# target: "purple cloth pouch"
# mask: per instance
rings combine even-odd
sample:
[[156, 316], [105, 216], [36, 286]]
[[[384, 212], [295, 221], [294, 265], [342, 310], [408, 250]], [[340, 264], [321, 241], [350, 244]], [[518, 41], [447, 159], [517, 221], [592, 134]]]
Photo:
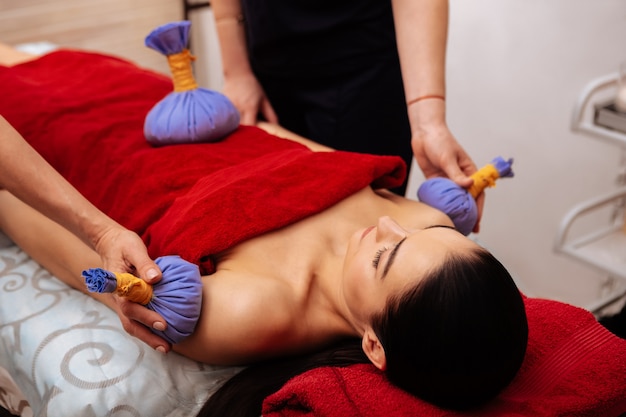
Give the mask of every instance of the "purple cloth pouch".
[[216, 91], [198, 87], [193, 78], [191, 67], [191, 56], [186, 48], [188, 43], [190, 26], [189, 20], [169, 23], [154, 29], [145, 39], [146, 46], [167, 56], [173, 76], [174, 90], [154, 106], [147, 115], [144, 124], [144, 134], [148, 142], [154, 146], [158, 146], [183, 143], [214, 142], [221, 140], [239, 126], [240, 117], [238, 111], [226, 96]]
[[445, 213], [450, 217], [458, 231], [465, 235], [470, 235], [478, 219], [478, 209], [475, 199], [485, 188], [494, 186], [497, 178], [513, 177], [514, 173], [512, 169], [513, 158], [506, 160], [501, 157], [496, 157], [489, 163], [471, 175], [474, 183], [468, 190], [461, 187], [449, 179], [440, 177], [430, 179], [421, 184], [416, 195], [420, 201]]
[[153, 298], [146, 306], [158, 313], [165, 319], [167, 326], [165, 331], [151, 330], [156, 334], [162, 337], [171, 343], [176, 344], [193, 333], [201, 311], [202, 299], [202, 282], [198, 266], [184, 260], [178, 256], [162, 256], [155, 260], [162, 272], [162, 279], [157, 283], [153, 285]]
[[[152, 285], [152, 296], [146, 307], [160, 314], [167, 323], [167, 328], [163, 331], [151, 329], [154, 333], [162, 337], [172, 344], [178, 343], [193, 333], [201, 311], [202, 297], [202, 282], [198, 266], [184, 260], [178, 256], [164, 256], [154, 260], [162, 272], [162, 280]], [[111, 293], [116, 292], [118, 285], [116, 274], [101, 268], [93, 268], [83, 271], [82, 275], [89, 291], [99, 293]]]
[[474, 198], [468, 191], [447, 178], [437, 177], [428, 180], [422, 183], [417, 192], [417, 196], [420, 201], [447, 214], [453, 222], [456, 229], [464, 235], [468, 235], [474, 227], [478, 218], [478, 209]]

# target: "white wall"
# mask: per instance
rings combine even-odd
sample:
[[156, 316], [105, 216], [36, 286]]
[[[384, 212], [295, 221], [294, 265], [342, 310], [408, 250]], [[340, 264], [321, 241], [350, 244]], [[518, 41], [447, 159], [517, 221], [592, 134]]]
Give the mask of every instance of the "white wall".
[[[553, 244], [562, 217], [574, 205], [586, 199], [612, 190], [621, 160], [618, 148], [570, 131], [571, 112], [581, 90], [592, 79], [616, 71], [620, 62], [626, 59], [626, 0], [450, 0], [451, 10], [448, 52], [448, 122], [457, 137], [479, 166], [488, 163], [494, 156], [514, 157], [515, 179], [500, 180], [498, 187], [489, 190], [480, 234], [476, 238], [495, 253], [516, 277], [522, 289], [530, 295], [558, 299], [582, 306], [587, 305], [599, 295], [605, 275], [587, 266], [554, 253]], [[216, 89], [221, 87], [219, 50], [215, 42], [210, 13], [206, 10], [194, 13], [194, 53], [198, 55], [196, 77], [201, 85]], [[415, 190], [422, 179], [421, 172], [414, 167], [407, 196], [415, 199]]]
[[[616, 188], [615, 181], [622, 160], [620, 148], [570, 131], [570, 120], [573, 107], [582, 89], [592, 79], [617, 71], [620, 62], [626, 60], [626, 0], [450, 0], [451, 14], [449, 35], [447, 88], [448, 122], [452, 130], [479, 166], [488, 163], [494, 156], [514, 157], [515, 178], [500, 180], [496, 188], [487, 190], [487, 200], [479, 240], [492, 250], [520, 281], [521, 286], [532, 295], [558, 299], [585, 306], [597, 296], [605, 275], [581, 263], [554, 253], [553, 244], [562, 217], [574, 204]], [[422, 176], [418, 169], [412, 169], [412, 188]]]

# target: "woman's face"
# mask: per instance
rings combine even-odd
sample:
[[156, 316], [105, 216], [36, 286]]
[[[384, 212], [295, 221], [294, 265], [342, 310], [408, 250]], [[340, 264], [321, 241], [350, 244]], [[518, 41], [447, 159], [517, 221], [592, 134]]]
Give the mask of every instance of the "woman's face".
[[448, 253], [468, 252], [477, 247], [475, 243], [456, 231], [446, 227], [434, 225], [424, 229], [404, 229], [389, 217], [381, 217], [376, 225], [357, 231], [350, 240], [344, 264], [343, 275], [343, 293], [346, 304], [357, 324], [364, 325], [369, 323], [372, 314], [382, 311], [388, 298], [393, 295], [398, 295], [412, 288], [432, 270], [440, 266]]

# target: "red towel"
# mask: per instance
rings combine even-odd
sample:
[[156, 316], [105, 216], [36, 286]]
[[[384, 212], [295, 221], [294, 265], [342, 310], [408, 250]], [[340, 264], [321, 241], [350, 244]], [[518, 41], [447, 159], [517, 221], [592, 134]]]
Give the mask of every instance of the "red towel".
[[246, 239], [286, 225], [323, 210], [369, 184], [378, 187], [393, 187], [400, 184], [406, 173], [406, 168], [399, 158], [338, 152], [316, 154], [301, 145], [275, 137], [253, 127], [241, 127], [224, 141], [213, 144], [187, 144], [154, 148], [147, 143], [143, 134], [144, 118], [153, 105], [173, 89], [170, 79], [113, 57], [76, 51], [57, 51], [31, 62], [9, 68], [0, 66], [0, 113], [63, 175], [94, 204], [122, 224], [139, 233], [147, 244], [151, 256], [176, 255], [202, 266], [205, 273], [211, 272], [213, 267], [210, 256]]
[[287, 382], [282, 389], [264, 400], [263, 417], [292, 417], [313, 416], [318, 417], [395, 416], [418, 417], [469, 416], [492, 417], [509, 416], [550, 417], [616, 417], [626, 411], [626, 341], [613, 335], [597, 322], [589, 312], [560, 302], [540, 299], [526, 298], [526, 305], [529, 324], [529, 340], [527, 353], [521, 369], [511, 384], [494, 400], [479, 410], [463, 413], [444, 410], [413, 397], [392, 385], [371, 365], [353, 365], [345, 368], [327, 367], [315, 369], [298, 376]]

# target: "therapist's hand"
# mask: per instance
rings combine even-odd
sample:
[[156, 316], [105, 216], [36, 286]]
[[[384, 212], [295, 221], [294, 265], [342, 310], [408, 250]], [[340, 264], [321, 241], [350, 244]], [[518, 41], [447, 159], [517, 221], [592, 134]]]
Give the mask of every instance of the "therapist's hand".
[[[469, 176], [478, 170], [476, 165], [452, 134], [444, 121], [438, 117], [426, 118], [422, 112], [422, 123], [412, 123], [412, 149], [417, 162], [426, 179], [437, 177], [447, 177], [463, 188], [469, 188], [474, 182]], [[481, 193], [476, 199], [478, 211], [478, 219], [472, 232], [478, 233], [480, 229], [480, 221], [482, 217], [484, 202], [484, 193]]]
[[225, 77], [222, 93], [227, 96], [238, 110], [240, 114], [240, 123], [244, 125], [255, 125], [258, 120], [258, 116], [262, 115], [267, 122], [278, 124], [278, 118], [273, 108], [261, 86], [256, 78], [251, 72], [234, 77]]
[[[105, 269], [116, 272], [127, 272], [138, 275], [151, 285], [157, 282], [162, 278], [161, 271], [154, 261], [148, 256], [146, 248], [141, 238], [135, 233], [116, 224], [114, 224], [103, 230], [94, 244], [95, 249], [102, 259]], [[129, 334], [139, 339], [153, 348], [166, 354], [171, 348], [170, 344], [165, 340], [152, 332], [150, 328], [162, 331], [167, 327], [166, 321], [157, 313], [138, 303], [132, 302], [123, 297], [110, 294], [113, 299], [113, 308], [117, 313], [125, 331]]]
[[150, 284], [158, 282], [161, 278], [161, 271], [154, 261], [148, 255], [147, 250], [143, 241], [136, 233], [117, 225], [112, 225], [101, 232], [93, 244], [94, 248], [101, 258], [105, 269], [114, 272], [127, 272], [137, 275]]
[[111, 294], [109, 295], [114, 298], [113, 308], [116, 312], [125, 331], [129, 334], [139, 339], [154, 349], [163, 353], [167, 353], [171, 350], [171, 346], [168, 342], [151, 331], [150, 328], [162, 331], [166, 329], [166, 322], [159, 314], [138, 303], [130, 302], [126, 298]]

